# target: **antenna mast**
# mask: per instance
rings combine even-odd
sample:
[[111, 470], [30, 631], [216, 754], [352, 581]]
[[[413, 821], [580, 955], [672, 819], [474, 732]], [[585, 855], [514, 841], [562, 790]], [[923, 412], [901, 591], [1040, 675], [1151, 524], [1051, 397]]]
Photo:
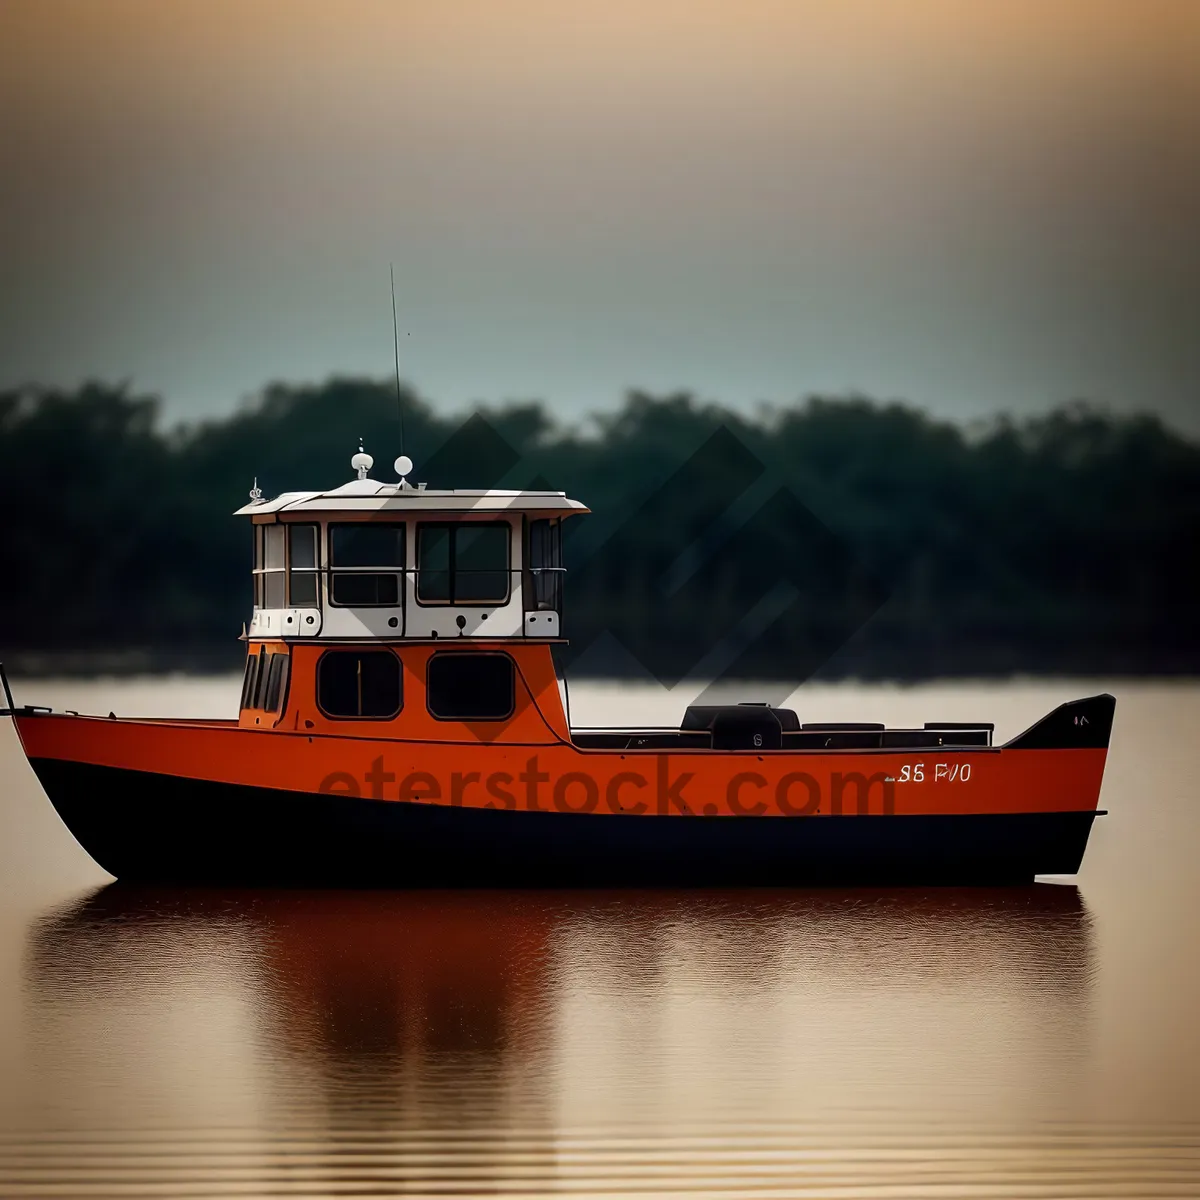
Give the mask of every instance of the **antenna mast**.
[[400, 430], [400, 448], [402, 457], [404, 453], [404, 421], [399, 370], [398, 341], [398, 328], [396, 310], [394, 275], [394, 264], [390, 264], [391, 297], [393, 321], [395, 365], [395, 380]]

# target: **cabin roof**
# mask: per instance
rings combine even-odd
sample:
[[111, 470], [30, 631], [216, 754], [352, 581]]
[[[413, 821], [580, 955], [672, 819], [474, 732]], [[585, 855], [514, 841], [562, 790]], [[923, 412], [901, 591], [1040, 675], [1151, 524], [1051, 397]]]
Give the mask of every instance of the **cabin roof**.
[[423, 489], [366, 479], [355, 479], [328, 491], [295, 491], [282, 493], [273, 499], [252, 501], [238, 509], [234, 514], [254, 516], [288, 512], [479, 512], [512, 511], [568, 515], [590, 512], [584, 504], [568, 498], [563, 492], [492, 489]]

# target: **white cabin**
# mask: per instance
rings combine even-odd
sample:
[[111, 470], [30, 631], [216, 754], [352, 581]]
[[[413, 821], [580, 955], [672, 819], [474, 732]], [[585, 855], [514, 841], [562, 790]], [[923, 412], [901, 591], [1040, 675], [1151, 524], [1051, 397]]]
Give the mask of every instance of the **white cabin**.
[[267, 501], [255, 487], [251, 501], [234, 514], [251, 517], [254, 529], [254, 610], [246, 635], [251, 639], [403, 639], [484, 638], [551, 639], [560, 637], [562, 594], [561, 522], [589, 509], [560, 492], [495, 490], [427, 490], [424, 484], [382, 483], [366, 477], [373, 460], [361, 451], [351, 461], [360, 477], [327, 492], [287, 492]]

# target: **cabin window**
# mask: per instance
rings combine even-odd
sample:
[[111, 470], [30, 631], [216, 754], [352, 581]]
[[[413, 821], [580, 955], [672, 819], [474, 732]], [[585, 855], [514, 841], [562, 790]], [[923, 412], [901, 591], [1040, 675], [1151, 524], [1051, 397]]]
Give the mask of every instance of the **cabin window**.
[[318, 551], [317, 547], [318, 527], [313, 524], [289, 524], [287, 528], [288, 534], [288, 572], [289, 606], [294, 607], [318, 607]]
[[398, 523], [377, 523], [339, 523], [330, 525], [331, 601], [337, 606], [397, 607], [401, 602], [400, 580], [405, 564], [405, 525]]
[[[253, 528], [253, 557], [252, 570], [253, 592], [253, 605], [255, 609], [263, 608], [263, 582], [260, 570], [262, 563], [263, 526], [256, 524]], [[251, 660], [248, 660], [247, 669], [249, 670]]]
[[271, 609], [284, 607], [285, 583], [285, 527], [279, 524], [256, 526], [255, 551], [255, 602], [257, 607]]
[[509, 596], [509, 555], [511, 530], [508, 522], [462, 522], [455, 524], [422, 523], [418, 528], [418, 567], [417, 600], [423, 604], [504, 604]]
[[264, 574], [264, 607], [268, 609], [280, 609], [285, 606], [284, 575], [282, 571], [277, 572], [271, 571]]
[[260, 659], [258, 654], [248, 655], [245, 671], [240, 704], [240, 709], [246, 709], [252, 707], [256, 688], [258, 667]]
[[268, 570], [283, 570], [285, 563], [285, 552], [284, 548], [285, 530], [281, 524], [273, 524], [264, 527], [264, 554], [263, 567]]
[[557, 519], [538, 519], [530, 522], [528, 527], [529, 541], [528, 564], [533, 583], [531, 608], [540, 611], [552, 611], [561, 612], [563, 569], [561, 541], [561, 521]]
[[269, 666], [265, 648], [260, 646], [253, 698], [251, 706], [256, 709], [261, 709], [265, 707], [265, 703], [268, 680]]
[[427, 706], [433, 717], [443, 720], [501, 720], [513, 715], [515, 699], [515, 675], [513, 660], [507, 654], [454, 652], [434, 654], [428, 662], [427, 681]]
[[324, 714], [332, 718], [357, 719], [387, 719], [395, 716], [401, 709], [401, 661], [389, 651], [334, 650], [325, 652], [318, 663], [317, 676], [318, 705]]
[[268, 711], [278, 711], [283, 697], [286, 693], [289, 659], [289, 655], [285, 653], [277, 653], [269, 657], [270, 663], [264, 708]]

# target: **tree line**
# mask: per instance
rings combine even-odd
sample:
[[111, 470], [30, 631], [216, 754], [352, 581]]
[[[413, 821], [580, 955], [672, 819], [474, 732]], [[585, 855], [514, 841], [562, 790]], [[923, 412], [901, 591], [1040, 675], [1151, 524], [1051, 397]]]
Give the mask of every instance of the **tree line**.
[[256, 480], [266, 495], [344, 483], [360, 436], [385, 480], [402, 445], [429, 487], [550, 487], [586, 502], [594, 514], [566, 525], [568, 664], [580, 673], [648, 672], [669, 683], [692, 674], [748, 677], [992, 675], [1010, 673], [1193, 673], [1200, 669], [1200, 624], [1195, 619], [1200, 557], [1200, 447], [1149, 416], [1116, 415], [1079, 404], [1027, 419], [1002, 418], [967, 430], [903, 405], [825, 396], [747, 415], [683, 394], [629, 393], [621, 407], [582, 426], [562, 426], [541, 403], [515, 403], [453, 416], [386, 380], [335, 378], [317, 386], [274, 384], [229, 417], [167, 427], [158, 398], [95, 382], [71, 391], [31, 386], [0, 392], [0, 541], [6, 586], [0, 589], [0, 655], [28, 667], [163, 665], [226, 668], [239, 660], [238, 634], [251, 606], [248, 523], [231, 517]]

